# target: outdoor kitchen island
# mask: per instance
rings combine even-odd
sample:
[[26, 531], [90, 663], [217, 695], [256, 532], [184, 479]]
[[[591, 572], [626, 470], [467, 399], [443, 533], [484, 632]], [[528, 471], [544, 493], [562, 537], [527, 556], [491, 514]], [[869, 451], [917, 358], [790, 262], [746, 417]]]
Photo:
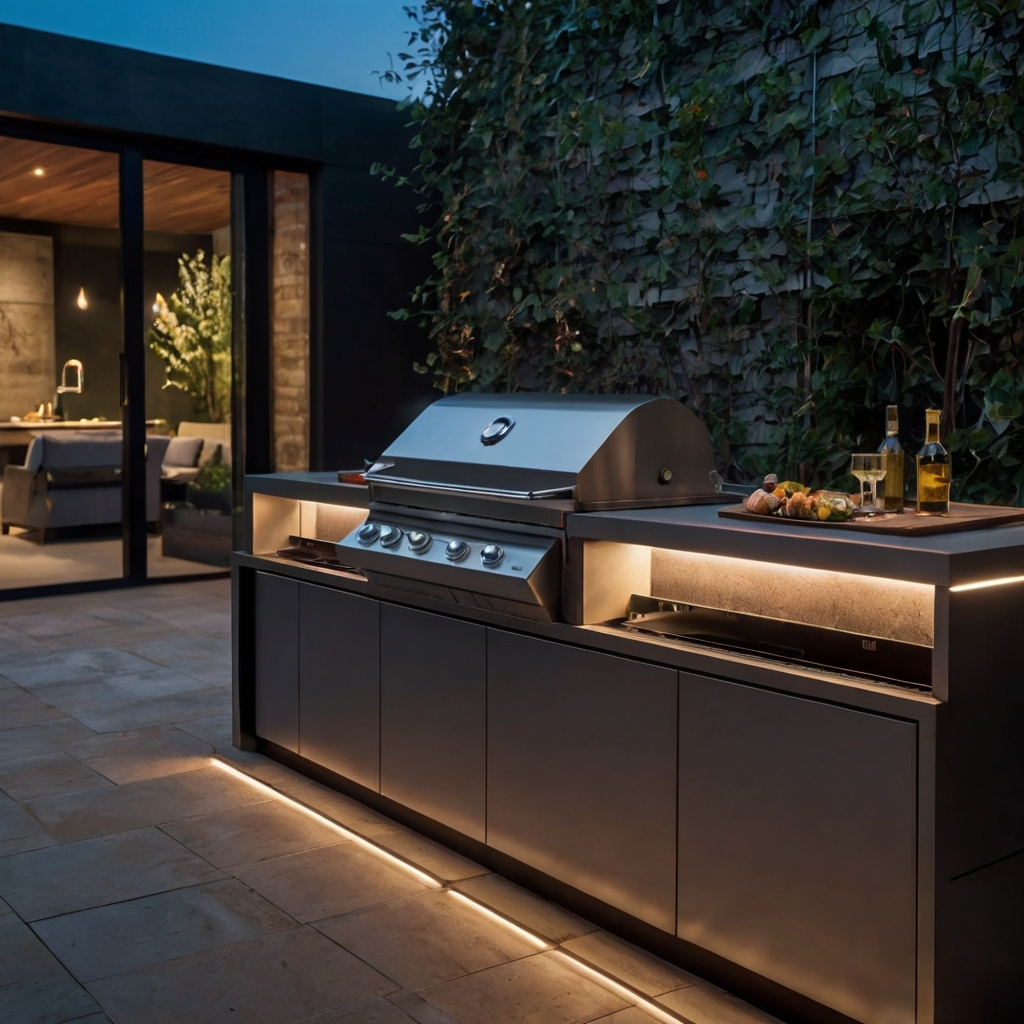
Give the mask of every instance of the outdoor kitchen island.
[[[772, 1010], [785, 1021], [939, 1024], [1017, 1021], [1024, 1001], [1024, 831], [1020, 636], [1024, 610], [1024, 525], [914, 539], [773, 523], [753, 524], [721, 518], [712, 504], [563, 514], [563, 527], [492, 523], [504, 543], [554, 543], [563, 566], [560, 613], [530, 618], [491, 608], [467, 591], [385, 573], [295, 560], [295, 547], [342, 554], [365, 522], [385, 529], [409, 511], [370, 502], [367, 488], [336, 483], [335, 474], [291, 474], [247, 479], [248, 551], [235, 554], [235, 741], [314, 775]], [[846, 641], [878, 660], [875, 672], [807, 663], [798, 650], [744, 647], [742, 639], [673, 639], [675, 618], [696, 606], [734, 613], [734, 623], [770, 617]], [[424, 509], [418, 521], [435, 522], [439, 544], [452, 532], [485, 533], [471, 515]], [[627, 611], [649, 596], [661, 601], [668, 627], [644, 600], [632, 621]]]

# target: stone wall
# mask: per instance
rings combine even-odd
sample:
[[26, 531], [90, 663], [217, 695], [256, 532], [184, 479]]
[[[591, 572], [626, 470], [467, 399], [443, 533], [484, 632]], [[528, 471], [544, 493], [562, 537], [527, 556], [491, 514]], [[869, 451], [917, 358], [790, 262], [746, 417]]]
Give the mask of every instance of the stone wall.
[[49, 236], [0, 232], [0, 420], [23, 415], [43, 402], [53, 401], [55, 385], [55, 337], [53, 245]]
[[309, 180], [307, 174], [277, 171], [274, 176], [272, 291], [273, 426], [275, 470], [281, 472], [309, 469], [309, 341], [310, 321], [309, 298]]

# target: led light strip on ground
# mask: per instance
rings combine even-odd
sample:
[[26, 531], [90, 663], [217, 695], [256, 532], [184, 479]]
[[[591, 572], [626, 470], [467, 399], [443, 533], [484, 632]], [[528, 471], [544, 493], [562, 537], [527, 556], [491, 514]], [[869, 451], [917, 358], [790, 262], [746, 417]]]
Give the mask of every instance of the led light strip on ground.
[[220, 759], [211, 757], [211, 764], [222, 771], [246, 783], [252, 787], [316, 820], [371, 853], [406, 872], [428, 887], [438, 889], [442, 888], [443, 884], [440, 880], [368, 839], [334, 821], [328, 817]]
[[[486, 919], [503, 927], [512, 934], [540, 951], [549, 952], [581, 975], [590, 978], [665, 1024], [688, 1024], [685, 1019], [655, 1003], [636, 990], [570, 952], [559, 948], [553, 943], [472, 897], [452, 889], [447, 889], [448, 895]], [[212, 757], [209, 762], [216, 768], [274, 799], [287, 805], [326, 826], [388, 863], [399, 868], [430, 888], [443, 889], [444, 885], [439, 879], [305, 804], [285, 794], [218, 757]]]

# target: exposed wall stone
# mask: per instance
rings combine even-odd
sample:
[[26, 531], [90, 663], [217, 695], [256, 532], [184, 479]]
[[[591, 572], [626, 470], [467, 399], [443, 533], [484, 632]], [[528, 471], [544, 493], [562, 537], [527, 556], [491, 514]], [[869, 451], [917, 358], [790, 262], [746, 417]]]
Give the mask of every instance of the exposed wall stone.
[[278, 472], [304, 470], [309, 468], [309, 255], [308, 246], [309, 224], [309, 182], [306, 174], [277, 171], [274, 175], [274, 199], [272, 341], [273, 365], [273, 424], [275, 468]]
[[0, 420], [22, 415], [38, 407], [40, 403], [53, 400], [56, 383], [53, 248], [51, 237], [0, 232]]

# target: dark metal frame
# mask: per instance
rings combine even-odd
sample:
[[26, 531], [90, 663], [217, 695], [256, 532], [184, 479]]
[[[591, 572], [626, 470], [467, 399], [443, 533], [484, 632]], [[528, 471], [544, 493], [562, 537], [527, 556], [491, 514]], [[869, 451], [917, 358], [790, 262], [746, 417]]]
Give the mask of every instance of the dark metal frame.
[[[121, 243], [122, 311], [121, 396], [123, 431], [123, 576], [105, 581], [83, 581], [0, 590], [0, 601], [167, 582], [228, 577], [229, 571], [152, 579], [147, 576], [147, 536], [145, 482], [145, 325], [142, 269], [144, 249], [143, 169], [145, 159], [203, 167], [232, 173], [232, 254], [236, 273], [232, 405], [232, 438], [234, 489], [240, 507], [244, 476], [273, 470], [273, 439], [270, 415], [272, 386], [271, 329], [270, 319], [272, 178], [274, 169], [297, 171], [310, 175], [310, 218], [320, 210], [317, 165], [285, 157], [267, 156], [185, 142], [169, 147], [165, 139], [80, 127], [63, 127], [40, 121], [0, 115], [0, 135], [54, 144], [116, 153], [119, 158], [119, 204]], [[323, 264], [322, 235], [313, 223], [310, 230], [311, 310], [311, 364], [320, 362], [322, 317], [316, 313], [321, 291], [314, 277]], [[322, 421], [317, 399], [311, 394], [311, 439], [318, 436], [315, 425]]]

